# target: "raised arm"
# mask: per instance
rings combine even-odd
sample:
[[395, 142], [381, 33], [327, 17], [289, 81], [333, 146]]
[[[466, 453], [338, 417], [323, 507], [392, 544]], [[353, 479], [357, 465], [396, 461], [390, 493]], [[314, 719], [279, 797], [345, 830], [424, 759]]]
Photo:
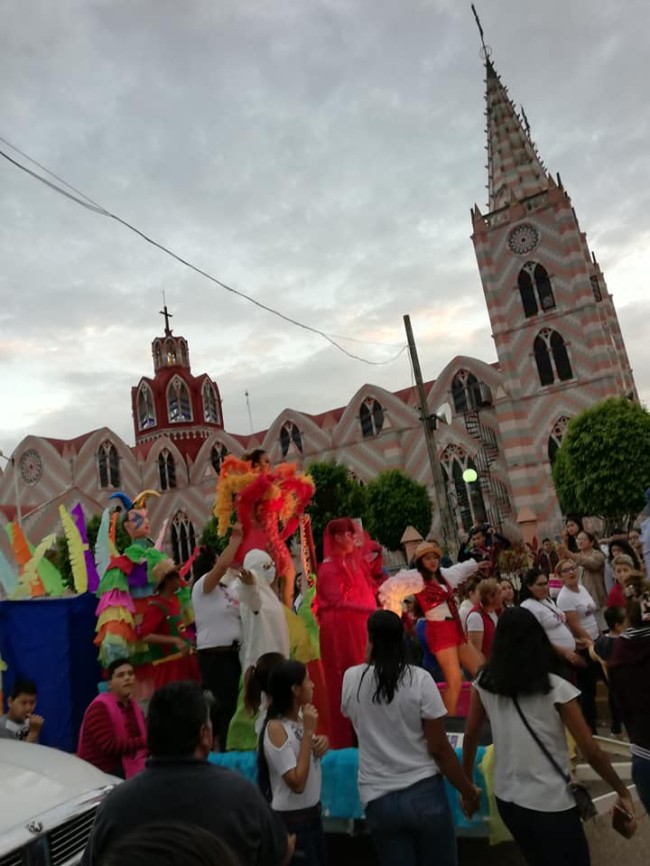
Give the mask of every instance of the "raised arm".
[[232, 527], [230, 539], [226, 547], [218, 558], [210, 571], [206, 575], [202, 585], [202, 589], [203, 593], [209, 593], [213, 591], [232, 563], [240, 546], [243, 536], [243, 532], [241, 524], [237, 523]]
[[479, 571], [479, 565], [475, 560], [471, 559], [456, 564], [449, 567], [441, 567], [440, 571], [446, 582], [454, 589]]

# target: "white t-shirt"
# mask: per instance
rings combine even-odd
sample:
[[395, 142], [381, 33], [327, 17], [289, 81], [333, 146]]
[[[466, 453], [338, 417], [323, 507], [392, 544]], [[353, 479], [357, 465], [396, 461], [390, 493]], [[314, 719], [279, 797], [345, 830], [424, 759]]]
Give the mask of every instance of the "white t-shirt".
[[474, 601], [473, 603], [470, 599], [466, 599], [462, 601], [458, 610], [461, 623], [464, 629], [467, 630], [467, 621], [468, 617], [474, 606]]
[[304, 790], [300, 794], [293, 792], [282, 777], [286, 773], [296, 767], [303, 738], [303, 723], [285, 719], [279, 719], [287, 735], [287, 739], [281, 747], [274, 746], [270, 739], [267, 725], [264, 737], [264, 753], [268, 764], [272, 796], [271, 807], [277, 811], [293, 811], [313, 807], [319, 803], [321, 791], [321, 768], [320, 759], [311, 754], [309, 770]]
[[[490, 693], [475, 682], [474, 684], [490, 721], [494, 745], [494, 792], [499, 799], [533, 810], [544, 812], [558, 812], [574, 808], [575, 801], [567, 785], [534, 740], [519, 716], [511, 698]], [[550, 673], [551, 692], [547, 694], [526, 695], [519, 698], [520, 708], [532, 728], [562, 769], [569, 773], [569, 754], [566, 733], [557, 707], [579, 697], [580, 691], [560, 677]]]
[[196, 628], [196, 638], [198, 650], [230, 646], [234, 644], [240, 644], [242, 640], [242, 628], [239, 607], [239, 600], [236, 594], [230, 589], [218, 584], [212, 592], [206, 593], [203, 590], [206, 574], [196, 581], [192, 589], [192, 599]]
[[423, 720], [440, 718], [447, 714], [444, 704], [431, 675], [421, 668], [407, 667], [391, 703], [376, 703], [372, 700], [376, 687], [374, 667], [363, 664], [350, 668], [344, 673], [341, 713], [352, 721], [359, 741], [359, 768], [358, 779], [360, 799], [364, 805], [390, 792], [404, 789], [439, 772], [437, 765], [429, 753], [423, 730]]
[[566, 624], [566, 616], [549, 598], [542, 601], [530, 598], [521, 603], [521, 607], [527, 609], [533, 614], [543, 627], [551, 643], [562, 648], [574, 651], [576, 645], [574, 637]]
[[600, 630], [596, 619], [594, 613], [597, 607], [591, 595], [584, 586], [579, 585], [578, 591], [573, 591], [564, 585], [557, 598], [557, 605], [563, 612], [573, 611], [577, 612], [580, 626], [584, 629], [593, 641], [599, 636]]
[[[467, 618], [466, 632], [484, 632], [484, 623], [481, 614], [477, 611], [472, 611]], [[495, 611], [490, 612], [486, 613], [496, 626], [498, 622], [498, 617]]]

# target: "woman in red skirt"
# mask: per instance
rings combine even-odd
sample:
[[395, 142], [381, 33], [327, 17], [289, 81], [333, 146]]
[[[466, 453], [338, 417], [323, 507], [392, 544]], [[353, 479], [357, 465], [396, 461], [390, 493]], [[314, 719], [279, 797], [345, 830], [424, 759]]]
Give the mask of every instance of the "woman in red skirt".
[[485, 658], [469, 643], [462, 627], [453, 590], [478, 571], [478, 565], [473, 559], [445, 568], [440, 567], [442, 552], [436, 541], [420, 543], [415, 552], [416, 569], [401, 571], [384, 582], [379, 592], [379, 597], [383, 607], [400, 614], [403, 598], [414, 595], [426, 619], [426, 640], [429, 650], [435, 657], [443, 673], [447, 686], [442, 698], [450, 716], [455, 713], [462, 686], [462, 667], [474, 677]]

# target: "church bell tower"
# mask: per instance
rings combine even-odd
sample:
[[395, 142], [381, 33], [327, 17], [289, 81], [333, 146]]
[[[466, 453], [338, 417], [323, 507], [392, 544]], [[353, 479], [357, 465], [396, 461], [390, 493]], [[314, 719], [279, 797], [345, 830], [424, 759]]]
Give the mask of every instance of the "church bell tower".
[[539, 157], [525, 113], [516, 111], [484, 44], [486, 83], [486, 111], [488, 202], [485, 214], [475, 205], [472, 211], [473, 241], [504, 387], [494, 397], [517, 511], [525, 504], [533, 508], [539, 521], [554, 525], [559, 517], [551, 485], [551, 464], [570, 418], [591, 405], [614, 395], [638, 399], [614, 304], [597, 259], [590, 250], [568, 194], [558, 174], [554, 179]]

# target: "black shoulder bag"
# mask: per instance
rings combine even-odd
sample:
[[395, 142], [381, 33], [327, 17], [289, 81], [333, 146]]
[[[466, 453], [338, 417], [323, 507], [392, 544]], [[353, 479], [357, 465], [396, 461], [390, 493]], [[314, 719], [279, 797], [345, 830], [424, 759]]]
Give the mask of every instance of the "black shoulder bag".
[[515, 707], [523, 723], [545, 756], [559, 775], [563, 778], [575, 800], [581, 820], [584, 822], [596, 816], [597, 812], [589, 792], [585, 786], [572, 780], [569, 774], [565, 773], [532, 728], [522, 711], [516, 698], [512, 698]]

